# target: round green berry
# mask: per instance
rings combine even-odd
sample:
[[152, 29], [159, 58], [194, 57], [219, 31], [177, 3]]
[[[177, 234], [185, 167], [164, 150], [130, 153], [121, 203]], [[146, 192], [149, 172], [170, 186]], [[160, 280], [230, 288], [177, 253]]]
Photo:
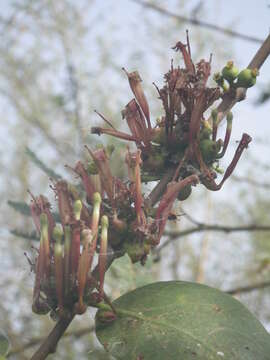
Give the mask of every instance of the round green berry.
[[191, 185], [187, 185], [189, 186], [185, 186], [179, 193], [177, 197], [179, 201], [183, 201], [187, 199], [191, 194], [192, 193], [192, 189]]
[[258, 75], [258, 70], [256, 69], [248, 69], [248, 68], [241, 71], [238, 76], [237, 83], [236, 82], [237, 87], [241, 87], [248, 88], [253, 86], [256, 82], [256, 78]]
[[228, 61], [227, 65], [222, 69], [222, 74], [224, 78], [225, 79], [230, 83], [231, 83], [237, 78], [239, 71], [234, 65], [233, 61]]

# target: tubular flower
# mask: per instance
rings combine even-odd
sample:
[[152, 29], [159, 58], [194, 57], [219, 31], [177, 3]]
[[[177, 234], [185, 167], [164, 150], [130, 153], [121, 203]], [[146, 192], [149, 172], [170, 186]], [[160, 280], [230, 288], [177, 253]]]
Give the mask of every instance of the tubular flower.
[[[93, 211], [88, 213], [90, 221], [86, 222], [82, 219], [83, 203], [80, 199], [74, 200], [71, 196], [67, 184], [62, 180], [55, 183], [53, 188], [56, 193], [61, 224], [59, 224], [50, 229], [49, 224], [49, 216], [44, 211], [44, 207], [39, 207], [35, 204], [43, 204], [45, 197], [33, 198], [32, 211], [34, 222], [38, 223], [37, 229], [40, 233], [40, 245], [37, 257], [34, 264], [34, 271], [36, 275], [33, 299], [33, 311], [39, 314], [44, 314], [50, 312], [54, 318], [56, 313], [60, 316], [65, 316], [66, 312], [75, 313], [83, 313], [86, 309], [88, 302], [91, 302], [91, 295], [95, 286], [100, 293], [100, 301], [104, 296], [103, 288], [107, 250], [106, 240], [104, 230], [100, 236], [99, 230], [101, 198], [98, 192], [94, 193], [92, 199]], [[102, 250], [102, 259], [100, 262], [99, 280], [93, 284], [91, 281], [91, 275], [93, 259], [99, 243]], [[46, 209], [50, 208], [50, 203], [46, 200]], [[37, 222], [38, 210], [42, 212]]]

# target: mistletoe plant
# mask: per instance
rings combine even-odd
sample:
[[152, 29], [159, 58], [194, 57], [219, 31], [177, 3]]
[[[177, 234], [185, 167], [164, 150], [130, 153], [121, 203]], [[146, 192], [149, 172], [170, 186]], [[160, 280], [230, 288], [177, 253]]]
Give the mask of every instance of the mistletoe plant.
[[[75, 187], [63, 180], [55, 180], [51, 187], [55, 193], [58, 205], [59, 219], [52, 215], [50, 202], [43, 196], [36, 197], [32, 194], [31, 212], [37, 231], [40, 235], [40, 246], [32, 266], [35, 276], [33, 303], [32, 310], [38, 314], [49, 314], [58, 322], [51, 334], [32, 358], [43, 359], [51, 352], [55, 351], [56, 344], [75, 315], [82, 315], [90, 305], [101, 309], [97, 314], [98, 324], [114, 324], [124, 314], [110, 300], [104, 290], [105, 273], [113, 260], [127, 253], [133, 263], [138, 262], [144, 264], [150, 251], [159, 244], [167, 221], [173, 218], [172, 208], [176, 199], [183, 201], [191, 195], [192, 187], [201, 184], [211, 191], [219, 190], [234, 170], [244, 150], [252, 139], [247, 133], [243, 134], [234, 155], [221, 180], [217, 181], [218, 174], [222, 172], [219, 166], [220, 160], [226, 152], [230, 139], [233, 117], [230, 110], [234, 103], [243, 98], [247, 88], [255, 84], [259, 68], [269, 53], [269, 38], [263, 46], [264, 54], [246, 69], [240, 72], [230, 60], [220, 73], [213, 75], [217, 85], [211, 88], [208, 84], [211, 73], [211, 60], [201, 60], [196, 64], [192, 61], [189, 40], [187, 35], [187, 43], [177, 42], [173, 49], [183, 55], [184, 67], [176, 66], [172, 62], [169, 70], [164, 76], [164, 84], [161, 89], [154, 83], [163, 108], [161, 117], [154, 123], [151, 117], [148, 103], [142, 87], [141, 79], [138, 72], [129, 72], [124, 69], [134, 96], [122, 112], [122, 117], [127, 123], [130, 130], [129, 134], [116, 129], [112, 123], [99, 113], [106, 123], [108, 127], [92, 127], [92, 134], [106, 134], [135, 144], [136, 148], [127, 147], [125, 162], [128, 173], [128, 181], [111, 175], [110, 161], [114, 148], [110, 146], [93, 149], [85, 146], [90, 156], [88, 163], [77, 162], [74, 167], [68, 166], [82, 180], [83, 194]], [[224, 140], [218, 138], [218, 125], [225, 116], [227, 123]], [[148, 195], [143, 192], [142, 184], [149, 181], [158, 181], [156, 186]], [[126, 353], [120, 358], [145, 359], [151, 358], [139, 353]], [[93, 267], [96, 254], [98, 259], [97, 266]]]

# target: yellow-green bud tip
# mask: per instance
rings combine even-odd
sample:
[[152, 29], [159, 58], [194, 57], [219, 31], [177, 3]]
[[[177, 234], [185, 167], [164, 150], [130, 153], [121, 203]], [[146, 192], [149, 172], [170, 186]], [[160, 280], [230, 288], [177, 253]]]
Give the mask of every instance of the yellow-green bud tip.
[[92, 232], [91, 229], [87, 229], [89, 228], [82, 230], [82, 243], [84, 246], [88, 243], [91, 243], [93, 238], [92, 236]]
[[55, 226], [53, 230], [53, 237], [55, 241], [60, 243], [62, 239], [63, 233], [62, 227], [58, 226]]
[[47, 216], [45, 213], [41, 213], [40, 217], [40, 221], [41, 227], [47, 226], [48, 225], [48, 221]]
[[106, 229], [109, 225], [109, 223], [108, 216], [104, 215], [101, 217], [101, 225], [102, 227], [106, 227]]
[[55, 256], [62, 256], [63, 254], [63, 248], [61, 244], [60, 243], [56, 243], [54, 246], [54, 252]]
[[79, 199], [75, 201], [73, 205], [73, 209], [76, 220], [79, 220], [80, 218], [80, 216], [82, 208], [82, 204], [81, 199], [80, 201]]
[[227, 68], [230, 69], [232, 68], [234, 64], [233, 61], [228, 61], [226, 65]]
[[100, 204], [102, 200], [100, 194], [97, 192], [96, 191], [93, 195], [93, 202], [94, 206], [95, 204], [99, 205]]

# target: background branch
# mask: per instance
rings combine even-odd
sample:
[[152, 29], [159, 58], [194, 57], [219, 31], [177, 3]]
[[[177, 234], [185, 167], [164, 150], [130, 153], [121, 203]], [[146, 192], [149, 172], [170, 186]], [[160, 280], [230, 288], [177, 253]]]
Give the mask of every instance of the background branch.
[[257, 181], [248, 177], [242, 176], [237, 176], [233, 175], [231, 178], [235, 181], [243, 183], [247, 183], [253, 186], [266, 189], [270, 189], [270, 183], [262, 182]]
[[[35, 337], [31, 339], [28, 343], [11, 350], [7, 356], [8, 357], [22, 352], [38, 344], [43, 342], [46, 338], [39, 336], [41, 337]], [[93, 327], [87, 327], [71, 331], [64, 334], [63, 333], [63, 337], [73, 337], [78, 338], [90, 333], [94, 331], [95, 329], [94, 325]]]
[[264, 225], [260, 225], [254, 224], [242, 226], [226, 226], [214, 224], [206, 224], [200, 223], [198, 226], [189, 228], [185, 230], [178, 232], [180, 231], [172, 232], [165, 232], [164, 235], [166, 235], [170, 238], [167, 240], [153, 252], [157, 255], [166, 247], [172, 243], [172, 242], [177, 240], [182, 237], [195, 233], [206, 231], [212, 231], [228, 233], [233, 232], [241, 232], [246, 231], [250, 232], [257, 231], [270, 231], [270, 226]]
[[266, 281], [268, 282], [263, 282], [255, 284], [242, 287], [240, 287], [225, 291], [225, 292], [229, 294], [234, 295], [242, 293], [247, 293], [256, 290], [263, 289], [267, 287], [270, 287], [270, 281]]
[[238, 32], [233, 30], [221, 27], [220, 26], [203, 21], [196, 18], [191, 18], [181, 15], [176, 14], [170, 11], [155, 4], [147, 2], [148, 1], [138, 0], [131, 0], [134, 2], [146, 8], [152, 9], [153, 10], [161, 14], [162, 15], [173, 18], [179, 21], [191, 24], [195, 26], [201, 27], [233, 37], [234, 37], [247, 41], [258, 43], [263, 43], [263, 40], [259, 38], [241, 33]]

